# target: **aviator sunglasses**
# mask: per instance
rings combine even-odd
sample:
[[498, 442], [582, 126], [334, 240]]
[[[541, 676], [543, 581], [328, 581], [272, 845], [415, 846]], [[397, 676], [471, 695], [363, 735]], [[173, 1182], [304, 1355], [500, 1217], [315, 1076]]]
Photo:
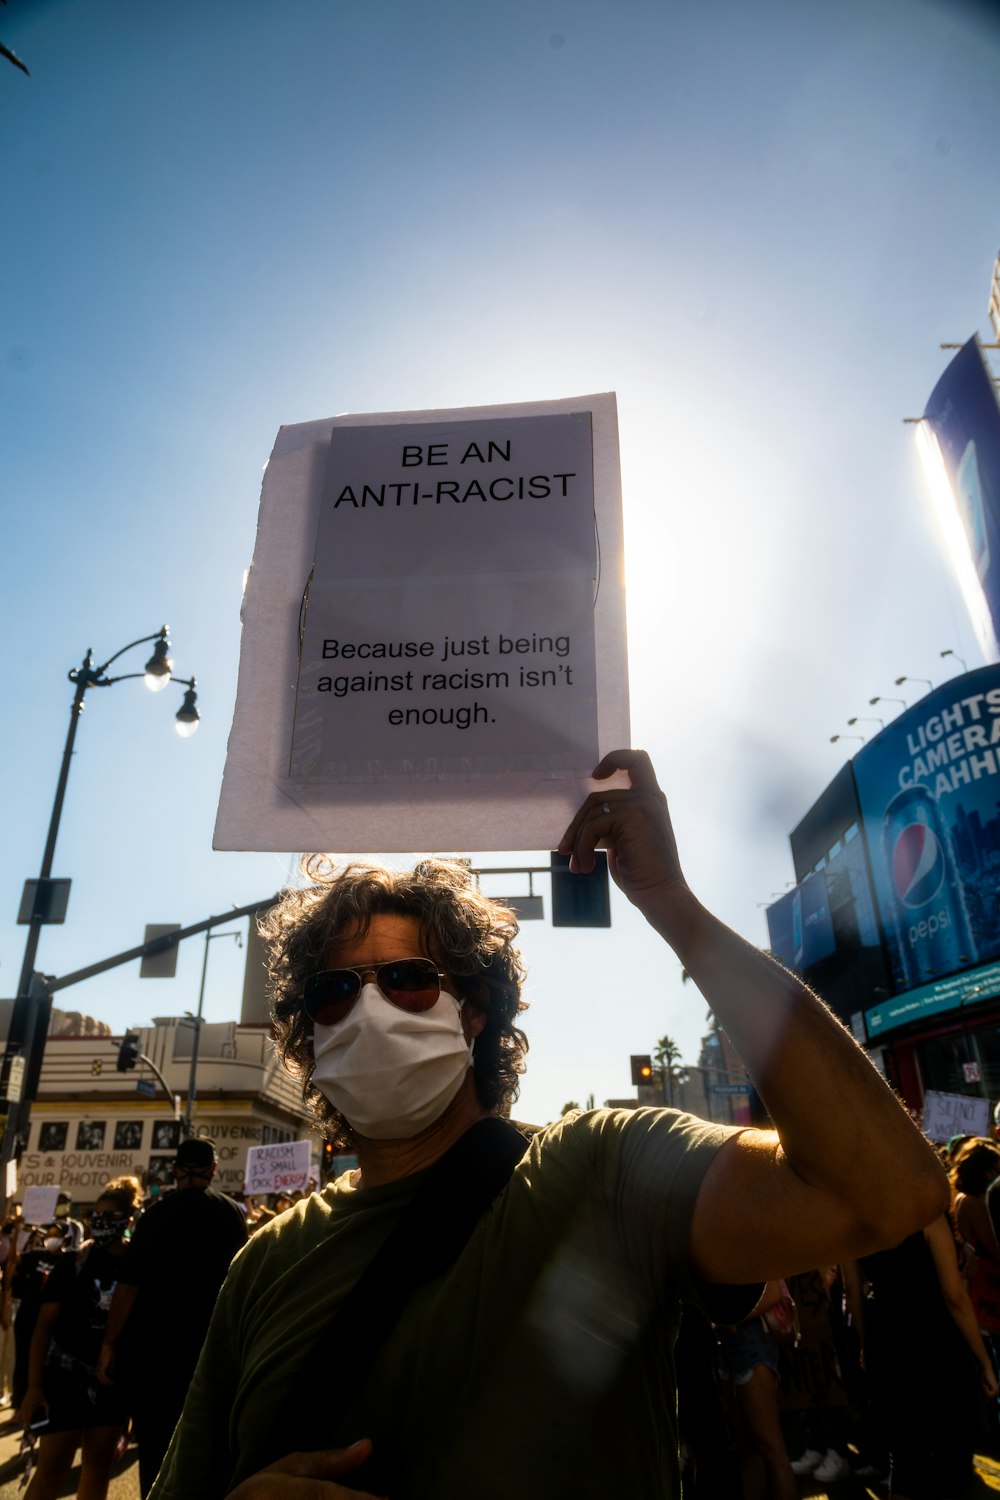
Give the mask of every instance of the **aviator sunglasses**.
[[373, 976], [380, 993], [387, 1001], [401, 1010], [413, 1013], [426, 1012], [434, 1006], [441, 992], [441, 981], [446, 977], [430, 959], [415, 957], [384, 962], [358, 970], [348, 968], [327, 970], [313, 975], [306, 981], [303, 992], [303, 1008], [315, 1024], [335, 1025], [346, 1017], [357, 1000], [367, 976]]

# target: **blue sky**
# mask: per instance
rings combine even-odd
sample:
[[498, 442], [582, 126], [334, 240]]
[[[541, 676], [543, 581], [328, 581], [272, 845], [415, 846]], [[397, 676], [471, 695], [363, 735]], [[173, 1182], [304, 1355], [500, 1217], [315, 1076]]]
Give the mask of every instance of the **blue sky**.
[[[1, 70], [4, 313], [0, 332], [5, 670], [0, 987], [14, 992], [25, 934], [14, 922], [22, 880], [38, 871], [72, 691], [64, 675], [91, 645], [100, 658], [170, 622], [178, 674], [197, 676], [204, 724], [187, 743], [173, 735], [174, 689], [154, 699], [136, 682], [88, 695], [55, 866], [75, 881], [67, 924], [44, 933], [39, 966], [58, 974], [138, 942], [146, 921], [192, 921], [272, 892], [295, 860], [211, 852], [211, 835], [236, 681], [242, 573], [252, 554], [260, 478], [278, 426], [339, 413], [528, 401], [612, 389], [618, 392], [626, 530], [633, 740], [650, 750], [672, 803], [688, 877], [702, 899], [753, 941], [765, 941], [762, 903], [792, 878], [786, 835], [855, 745], [828, 742], [901, 674], [943, 681], [945, 647], [978, 664], [973, 638], [925, 517], [909, 429], [947, 359], [937, 344], [983, 332], [990, 270], [1000, 242], [998, 171], [1000, 32], [986, 8], [904, 0], [676, 4], [639, 0], [485, 4], [234, 0], [137, 6], [125, 0], [13, 0], [0, 11], [0, 35], [32, 71]], [[670, 1031], [693, 1059], [706, 1008], [641, 921], [619, 901], [611, 934], [566, 935], [527, 925], [533, 1051], [520, 1112], [546, 1120], [568, 1099], [628, 1093], [628, 1057]], [[121, 1028], [195, 1007], [201, 954], [189, 944], [174, 981], [140, 983], [135, 966], [65, 993], [63, 1001]], [[213, 945], [205, 1013], [222, 1020], [238, 1011], [241, 954]]]

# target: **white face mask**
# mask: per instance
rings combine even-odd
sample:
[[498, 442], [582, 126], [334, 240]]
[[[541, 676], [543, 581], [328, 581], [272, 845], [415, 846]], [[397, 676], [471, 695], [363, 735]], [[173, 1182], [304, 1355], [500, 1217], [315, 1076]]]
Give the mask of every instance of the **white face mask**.
[[434, 1122], [456, 1095], [472, 1062], [472, 1050], [462, 1030], [460, 1002], [443, 990], [432, 1008], [423, 1013], [408, 1013], [387, 1002], [374, 983], [365, 984], [348, 1016], [335, 1026], [315, 1025], [313, 1043], [315, 1066], [312, 1082], [360, 1134], [376, 1140], [411, 1138]]

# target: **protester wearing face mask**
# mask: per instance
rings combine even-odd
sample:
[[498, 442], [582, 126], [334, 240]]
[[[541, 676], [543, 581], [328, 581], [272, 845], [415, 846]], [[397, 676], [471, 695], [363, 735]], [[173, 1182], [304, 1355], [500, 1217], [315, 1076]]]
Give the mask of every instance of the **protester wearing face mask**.
[[15, 1411], [20, 1408], [28, 1388], [31, 1345], [47, 1280], [64, 1250], [64, 1240], [53, 1223], [44, 1231], [35, 1229], [24, 1250], [17, 1256], [11, 1278], [11, 1294], [16, 1307], [14, 1323], [15, 1359], [12, 1386], [12, 1405]]
[[[518, 1025], [522, 972], [513, 913], [483, 896], [462, 864], [427, 860], [410, 872], [308, 859], [309, 888], [288, 891], [266, 917], [277, 1043], [337, 1151], [355, 1150], [359, 1167], [259, 1230], [230, 1268], [171, 1448], [152, 1492], [155, 1500], [257, 1500], [389, 1496], [391, 1500], [600, 1500], [619, 1495], [671, 1500], [679, 1495], [673, 1346], [682, 1295], [696, 1298], [716, 1322], [734, 1323], [752, 1311], [764, 1281], [844, 1258], [848, 1244], [891, 1244], [944, 1210], [948, 1187], [934, 1154], [846, 1031], [795, 977], [729, 931], [696, 900], [683, 879], [665, 803], [646, 755], [622, 750], [604, 758], [594, 779], [628, 772], [588, 797], [561, 841], [572, 870], [589, 871], [598, 844], [607, 848], [613, 878], [673, 951], [732, 1039], [769, 1107], [777, 1132], [729, 1130], [664, 1108], [576, 1112], [528, 1138], [505, 1120], [516, 1095], [526, 1044]], [[566, 1058], [577, 1027], [600, 1027], [603, 1009], [627, 1007], [636, 992], [667, 992], [679, 965], [651, 940], [641, 955], [623, 947], [613, 982], [594, 986], [565, 938], [565, 972], [558, 1002]]]
[[125, 1236], [142, 1191], [136, 1178], [124, 1177], [107, 1183], [89, 1219], [89, 1238], [78, 1251], [61, 1253], [47, 1278], [31, 1346], [27, 1390], [18, 1410], [21, 1422], [40, 1433], [38, 1466], [26, 1493], [26, 1500], [52, 1500], [61, 1493], [78, 1448], [83, 1456], [78, 1494], [89, 1500], [100, 1500], [107, 1493], [111, 1463], [128, 1418], [127, 1392], [98, 1383], [96, 1365], [122, 1258], [127, 1252]]
[[217, 1295], [232, 1258], [247, 1240], [246, 1219], [237, 1204], [212, 1186], [217, 1167], [214, 1145], [205, 1138], [188, 1138], [179, 1144], [174, 1163], [175, 1191], [161, 1195], [142, 1215], [133, 1236], [112, 1302], [97, 1367], [102, 1384], [116, 1383], [131, 1393], [134, 1432], [139, 1452], [139, 1483], [142, 1497], [148, 1494], [168, 1446], [196, 1366]]

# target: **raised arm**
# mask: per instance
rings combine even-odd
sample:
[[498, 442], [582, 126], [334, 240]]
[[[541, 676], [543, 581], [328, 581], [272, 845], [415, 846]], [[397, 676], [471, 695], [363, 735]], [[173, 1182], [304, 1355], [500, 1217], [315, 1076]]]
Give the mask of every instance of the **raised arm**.
[[672, 948], [729, 1035], [765, 1103], [776, 1131], [745, 1131], [722, 1147], [704, 1179], [693, 1218], [691, 1256], [694, 1269], [708, 1281], [737, 1282], [785, 1276], [896, 1244], [946, 1211], [948, 1183], [935, 1155], [870, 1062], [833, 1014], [800, 980], [734, 933], [702, 906], [684, 880], [664, 796], [645, 752], [628, 750], [609, 753], [593, 773], [598, 781], [626, 769], [632, 787], [590, 794], [568, 829], [559, 849], [571, 855], [571, 868], [590, 870], [596, 847], [606, 846], [613, 879]]
[[998, 1390], [997, 1377], [977, 1323], [971, 1299], [959, 1269], [955, 1243], [947, 1219], [942, 1216], [924, 1229], [923, 1233], [931, 1253], [941, 1290], [951, 1316], [980, 1367], [981, 1383], [985, 1394], [991, 1398], [996, 1397]]

